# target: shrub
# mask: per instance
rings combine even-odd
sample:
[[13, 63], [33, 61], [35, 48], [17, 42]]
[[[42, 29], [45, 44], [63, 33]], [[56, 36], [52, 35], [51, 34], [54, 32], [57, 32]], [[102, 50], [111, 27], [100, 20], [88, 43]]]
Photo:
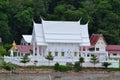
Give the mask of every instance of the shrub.
[[75, 62], [74, 66], [74, 70], [78, 72], [79, 71], [81, 70], [80, 62]]
[[104, 63], [103, 61], [102, 65], [102, 67], [103, 65], [106, 70], [110, 64], [111, 66], [111, 63], [105, 62]]
[[59, 67], [59, 71], [64, 72], [71, 70], [72, 70], [72, 67], [68, 66], [60, 65]]
[[71, 66], [59, 65], [59, 63], [56, 63], [54, 67], [54, 70], [62, 72], [68, 71], [73, 69], [72, 68]]
[[10, 71], [11, 69], [12, 71], [13, 67], [17, 66], [13, 64], [8, 62], [9, 63], [3, 62], [2, 63], [1, 67], [5, 69]]
[[56, 63], [54, 67], [54, 70], [58, 71], [59, 69], [59, 65], [60, 67], [59, 63]]

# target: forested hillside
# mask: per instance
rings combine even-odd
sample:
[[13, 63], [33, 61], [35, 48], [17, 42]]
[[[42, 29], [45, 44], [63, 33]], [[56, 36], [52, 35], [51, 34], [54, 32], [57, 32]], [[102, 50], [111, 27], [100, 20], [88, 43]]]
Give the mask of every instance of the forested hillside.
[[40, 18], [40, 14], [45, 20], [57, 20], [74, 21], [78, 21], [82, 16], [81, 24], [86, 24], [89, 20], [89, 31], [90, 35], [93, 33], [102, 33], [109, 44], [120, 44], [120, 0], [0, 0], [0, 37], [2, 37], [4, 43], [12, 43], [13, 39], [14, 40], [18, 43], [19, 43], [22, 34], [31, 34], [32, 30], [32, 20], [34, 20], [36, 22], [41, 22]]

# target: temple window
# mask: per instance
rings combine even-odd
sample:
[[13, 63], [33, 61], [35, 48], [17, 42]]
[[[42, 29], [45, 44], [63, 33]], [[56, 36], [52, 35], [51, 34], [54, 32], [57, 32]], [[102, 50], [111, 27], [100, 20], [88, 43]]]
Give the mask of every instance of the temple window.
[[74, 52], [74, 56], [76, 57], [77, 56], [77, 52]]
[[87, 54], [87, 58], [88, 57], [91, 55]]
[[58, 56], [58, 52], [55, 52], [55, 56]]
[[96, 51], [99, 51], [99, 48], [96, 48]]
[[61, 56], [64, 56], [64, 52], [61, 52]]
[[79, 51], [79, 57], [81, 57], [81, 53]]
[[114, 53], [113, 56], [116, 56], [118, 54]]
[[93, 48], [89, 48], [90, 51], [94, 51], [95, 50], [94, 46]]
[[83, 48], [83, 51], [85, 51], [85, 48]]
[[38, 53], [35, 53], [35, 57], [37, 54]]
[[49, 50], [48, 55], [51, 55], [51, 52]]

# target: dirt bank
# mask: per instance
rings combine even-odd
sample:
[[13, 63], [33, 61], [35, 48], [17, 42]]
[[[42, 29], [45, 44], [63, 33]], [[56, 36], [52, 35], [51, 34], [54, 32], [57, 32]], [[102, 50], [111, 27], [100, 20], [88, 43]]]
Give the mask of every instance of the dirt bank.
[[[120, 72], [118, 71], [101, 70], [99, 69], [83, 69], [82, 71], [76, 72], [72, 71], [64, 72], [57, 72], [51, 69], [36, 69], [30, 68], [32, 69], [26, 68], [19, 68], [15, 69], [15, 70], [13, 74], [12, 73], [10, 77], [14, 79], [15, 75], [16, 77], [20, 77], [19, 79], [16, 80], [21, 80], [21, 79], [21, 78], [25, 78], [26, 79], [22, 79], [23, 80], [31, 80], [29, 79], [34, 80], [32, 79], [37, 80], [50, 80], [48, 79], [50, 74], [51, 79], [54, 80], [120, 80]], [[0, 69], [0, 74], [1, 72], [0, 77], [1, 76], [0, 79], [2, 77], [1, 75], [6, 74], [5, 75], [5, 77], [7, 73], [8, 75], [12, 72], [11, 71], [7, 71], [3, 69]], [[10, 79], [6, 79], [4, 80], [8, 80]], [[24, 76], [22, 77], [20, 76]]]

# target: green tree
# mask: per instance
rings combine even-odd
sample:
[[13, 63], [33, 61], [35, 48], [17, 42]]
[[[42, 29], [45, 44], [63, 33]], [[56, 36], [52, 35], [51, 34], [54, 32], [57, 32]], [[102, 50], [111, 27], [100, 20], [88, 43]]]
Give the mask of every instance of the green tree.
[[59, 69], [60, 64], [57, 62], [56, 64], [55, 62], [54, 69], [54, 70], [58, 71]]
[[80, 65], [82, 68], [82, 63], [84, 63], [84, 58], [82, 57], [79, 58]]
[[4, 57], [0, 55], [0, 63], [4, 62]]
[[81, 70], [80, 62], [75, 62], [73, 69], [77, 72]]
[[106, 70], [110, 64], [111, 66], [111, 63], [105, 62], [103, 62], [102, 65]]
[[49, 64], [50, 66], [50, 61], [52, 61], [54, 57], [50, 54], [49, 53], [46, 57], [47, 60], [49, 60]]
[[1, 47], [0, 45], [0, 55], [3, 56], [7, 54], [7, 52], [2, 45]]
[[[15, 40], [18, 42], [20, 42], [21, 36], [23, 34], [26, 34], [31, 33], [32, 29], [31, 31], [32, 27], [32, 24], [33, 12], [32, 8], [28, 8], [22, 11], [19, 11], [14, 17], [15, 21], [16, 20], [14, 24], [12, 29], [15, 31], [17, 31], [17, 33], [12, 31], [12, 33], [15, 33], [15, 36], [20, 36], [20, 37], [15, 37]], [[16, 26], [18, 27], [13, 27]], [[19, 25], [18, 26], [18, 24], [19, 24]], [[24, 24], [24, 25], [23, 26], [23, 24]]]
[[4, 61], [3, 60], [0, 66], [4, 69], [9, 70], [7, 71], [12, 71], [13, 68], [17, 66], [9, 62], [8, 63]]
[[10, 28], [8, 25], [8, 18], [6, 14], [1, 12], [0, 13], [0, 36], [2, 39], [4, 43], [9, 42], [10, 42], [11, 37]]
[[24, 67], [26, 63], [30, 61], [30, 60], [26, 54], [25, 56], [22, 56], [24, 57], [20, 59], [23, 59], [19, 62], [24, 63]]
[[95, 69], [95, 66], [98, 62], [99, 64], [99, 61], [96, 55], [92, 55], [90, 61], [92, 63], [93, 63]]

